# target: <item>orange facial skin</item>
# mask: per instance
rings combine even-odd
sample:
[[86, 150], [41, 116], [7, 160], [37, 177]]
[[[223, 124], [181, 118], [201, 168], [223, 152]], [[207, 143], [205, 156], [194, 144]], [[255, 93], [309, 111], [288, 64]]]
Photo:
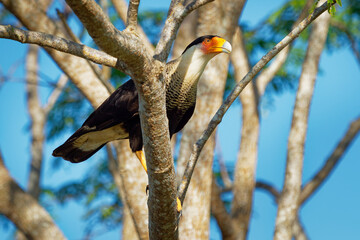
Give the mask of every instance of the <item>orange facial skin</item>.
[[205, 39], [202, 43], [202, 50], [206, 53], [215, 53], [228, 52], [227, 49], [224, 49], [223, 46], [226, 41], [225, 39], [218, 37], [214, 36], [216, 37], [214, 37], [210, 39]]

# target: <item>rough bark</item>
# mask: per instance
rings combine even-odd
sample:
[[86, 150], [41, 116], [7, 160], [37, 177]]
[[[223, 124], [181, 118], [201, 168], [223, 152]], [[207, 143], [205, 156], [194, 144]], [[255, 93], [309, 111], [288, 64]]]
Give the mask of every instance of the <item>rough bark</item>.
[[[249, 221], [251, 213], [253, 193], [255, 185], [255, 177], [257, 157], [258, 147], [259, 125], [258, 106], [256, 92], [251, 81], [246, 88], [242, 92], [239, 97], [242, 105], [242, 122], [240, 147], [235, 168], [234, 184], [233, 191], [234, 197], [232, 203], [232, 208], [231, 212], [236, 239], [246, 239], [249, 225]], [[231, 55], [232, 61], [234, 68], [236, 81], [240, 81], [250, 69], [248, 60], [241, 33], [239, 28], [234, 38], [234, 49]]]
[[[200, 136], [202, 131], [208, 124], [209, 120], [221, 103], [227, 76], [227, 72], [229, 59], [228, 55], [220, 55], [209, 62], [199, 82], [198, 86], [197, 101], [194, 115], [184, 129], [181, 144], [179, 159], [179, 172], [183, 171], [187, 159], [189, 158], [192, 145]], [[188, 239], [192, 238], [199, 239], [209, 239], [210, 205], [210, 197], [212, 177], [212, 169], [213, 155], [215, 144], [214, 136], [212, 136], [207, 143], [194, 172], [187, 197], [184, 201], [183, 215], [179, 226], [181, 235], [180, 239]], [[199, 18], [199, 24], [197, 30], [197, 35], [215, 34], [231, 41], [244, 1], [229, 1], [223, 2], [219, 1], [215, 1], [198, 10]]]
[[292, 235], [292, 227], [296, 217], [297, 212], [302, 180], [302, 172], [304, 152], [304, 146], [305, 142], [309, 110], [318, 69], [319, 60], [324, 46], [328, 30], [330, 15], [327, 13], [323, 14], [314, 22], [310, 37], [306, 55], [304, 62], [302, 72], [299, 81], [299, 86], [297, 91], [295, 104], [293, 112], [292, 126], [289, 134], [287, 160], [285, 179], [281, 197], [280, 196], [276, 221], [274, 239], [279, 240], [291, 239]]
[[55, 239], [66, 239], [58, 228], [47, 211], [38, 204], [37, 200], [27, 193], [22, 190], [9, 174], [4, 164], [2, 157], [0, 152], [0, 213], [4, 215], [15, 224], [18, 229], [29, 239], [40, 240]]
[[123, 228], [122, 235], [124, 239], [149, 239], [148, 228], [147, 209], [146, 202], [147, 198], [144, 190], [147, 183], [147, 179], [142, 168], [134, 154], [130, 150], [128, 142], [124, 141], [118, 141], [113, 143], [116, 150], [116, 155], [115, 157], [112, 150], [111, 143], [106, 145], [109, 158], [109, 169], [114, 179], [114, 181], [119, 191], [119, 195], [124, 205], [123, 220]]

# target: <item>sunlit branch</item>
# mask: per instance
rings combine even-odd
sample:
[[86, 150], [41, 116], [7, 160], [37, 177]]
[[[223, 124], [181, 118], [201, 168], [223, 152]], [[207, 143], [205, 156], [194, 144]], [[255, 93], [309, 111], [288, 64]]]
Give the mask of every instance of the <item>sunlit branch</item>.
[[129, 7], [127, 13], [127, 23], [126, 21], [127, 28], [131, 29], [132, 30], [136, 30], [137, 25], [138, 9], [140, 1], [141, 0], [130, 0], [129, 3]]
[[217, 126], [221, 121], [224, 115], [230, 106], [235, 100], [241, 92], [245, 87], [264, 66], [273, 58], [285, 47], [291, 43], [294, 39], [298, 37], [301, 32], [313, 21], [321, 14], [327, 10], [327, 5], [326, 3], [321, 6], [315, 9], [313, 13], [305, 19], [296, 27], [283, 39], [265, 55], [261, 59], [242, 80], [238, 83], [224, 102], [211, 120], [207, 128], [197, 142], [194, 144], [192, 152], [184, 173], [181, 183], [178, 189], [178, 195], [181, 201], [183, 202], [197, 161], [201, 151], [207, 141]]
[[120, 65], [121, 63], [115, 58], [106, 53], [72, 41], [59, 37], [53, 35], [40, 32], [28, 31], [20, 29], [10, 25], [5, 26], [0, 24], [0, 38], [5, 38], [15, 40], [19, 42], [24, 43], [36, 44], [43, 47], [47, 47], [52, 48], [56, 50], [74, 55], [91, 61], [98, 64], [102, 64], [111, 67], [122, 69], [126, 72], [125, 66]]

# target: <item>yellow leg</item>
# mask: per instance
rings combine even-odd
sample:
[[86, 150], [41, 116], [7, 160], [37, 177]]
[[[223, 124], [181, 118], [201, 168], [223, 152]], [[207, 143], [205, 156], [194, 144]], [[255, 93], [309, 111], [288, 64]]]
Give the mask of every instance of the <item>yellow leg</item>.
[[[142, 150], [138, 151], [135, 152], [135, 153], [141, 164], [146, 172], [147, 172], [147, 168], [146, 161], [144, 154]], [[180, 212], [181, 212], [182, 208], [181, 202], [179, 198], [177, 198], [177, 211]]]

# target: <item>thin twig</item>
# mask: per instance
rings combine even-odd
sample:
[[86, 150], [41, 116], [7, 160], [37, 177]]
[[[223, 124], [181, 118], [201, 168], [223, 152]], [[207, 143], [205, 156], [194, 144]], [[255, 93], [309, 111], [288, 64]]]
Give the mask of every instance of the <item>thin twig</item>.
[[[88, 60], [88, 63], [90, 67], [94, 73], [105, 87], [110, 94], [114, 91], [114, 87], [107, 81], [103, 79], [100, 68], [96, 65]], [[71, 29], [67, 22], [65, 17], [64, 14], [61, 13], [60, 10], [56, 9], [57, 13], [57, 14], [61, 20], [62, 23], [65, 28], [66, 31], [74, 42], [81, 44], [81, 42], [80, 40], [74, 33]]]
[[49, 97], [47, 102], [43, 109], [45, 113], [46, 116], [53, 107], [60, 95], [63, 89], [67, 83], [69, 78], [64, 74], [62, 74], [59, 79], [56, 85], [56, 86]]
[[325, 2], [323, 5], [315, 9], [313, 13], [305, 19], [295, 28], [282, 40], [265, 55], [251, 70], [235, 87], [216, 113], [210, 122], [207, 128], [203, 133], [199, 140], [194, 144], [192, 152], [184, 173], [181, 183], [178, 189], [178, 195], [182, 203], [183, 202], [197, 161], [200, 153], [206, 142], [216, 127], [221, 121], [224, 115], [232, 103], [233, 103], [240, 93], [245, 87], [264, 66], [285, 47], [291, 43], [294, 39], [298, 37], [301, 32], [313, 21], [321, 14], [327, 10], [327, 5]]
[[306, 183], [301, 192], [300, 199], [300, 205], [308, 199], [319, 187], [333, 170], [341, 158], [360, 130], [360, 117], [351, 123], [347, 131], [332, 153], [329, 157], [324, 165], [312, 179], [307, 183]]
[[[290, 52], [290, 50], [292, 46], [292, 44], [290, 44], [282, 50], [271, 63], [268, 67], [261, 72], [256, 79], [256, 84], [258, 92], [259, 97], [261, 97], [264, 93], [267, 86], [275, 76], [278, 71], [279, 71], [286, 61]], [[293, 29], [305, 18], [313, 4], [313, 0], [307, 0], [307, 1], [303, 9], [295, 23], [293, 24], [292, 29]]]

